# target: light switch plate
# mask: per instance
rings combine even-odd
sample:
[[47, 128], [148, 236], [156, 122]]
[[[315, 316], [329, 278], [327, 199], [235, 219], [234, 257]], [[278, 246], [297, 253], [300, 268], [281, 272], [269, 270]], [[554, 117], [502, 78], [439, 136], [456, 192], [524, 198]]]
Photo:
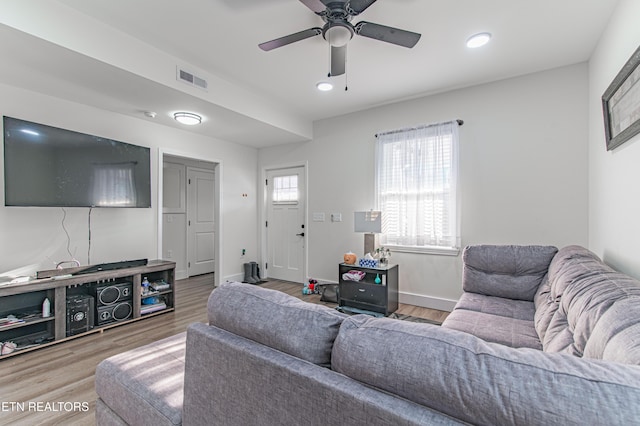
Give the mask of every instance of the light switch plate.
[[342, 220], [342, 214], [340, 213], [332, 213], [331, 216], [331, 221], [334, 222], [341, 222]]
[[323, 212], [314, 212], [313, 215], [313, 221], [316, 222], [324, 222], [325, 220], [325, 213]]

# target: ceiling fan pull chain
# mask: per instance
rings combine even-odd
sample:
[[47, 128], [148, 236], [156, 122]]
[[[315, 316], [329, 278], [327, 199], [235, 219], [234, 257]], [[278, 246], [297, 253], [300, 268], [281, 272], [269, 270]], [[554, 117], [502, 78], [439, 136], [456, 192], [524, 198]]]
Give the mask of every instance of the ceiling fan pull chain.
[[345, 46], [345, 88], [345, 92], [348, 91], [348, 53], [347, 46]]
[[331, 59], [332, 61], [331, 54], [331, 45], [332, 44], [328, 43], [328, 57], [327, 55], [328, 61], [328, 72], [327, 77], [332, 77], [331, 70]]

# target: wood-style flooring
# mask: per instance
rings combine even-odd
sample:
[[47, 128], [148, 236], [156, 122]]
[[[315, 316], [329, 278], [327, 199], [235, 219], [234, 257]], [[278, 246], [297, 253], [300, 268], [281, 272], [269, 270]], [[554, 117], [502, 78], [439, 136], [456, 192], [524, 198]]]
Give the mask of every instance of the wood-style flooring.
[[[214, 286], [212, 273], [176, 282], [176, 307], [174, 311], [75, 339], [23, 354], [0, 360], [0, 425], [93, 425], [96, 394], [94, 388], [94, 376], [97, 363], [112, 355], [185, 331], [190, 323], [207, 321], [206, 306], [207, 299]], [[301, 295], [301, 284], [274, 280], [264, 283], [262, 287], [279, 290], [309, 302], [335, 307], [335, 303], [320, 302], [320, 295]], [[401, 304], [397, 312], [443, 322], [448, 313], [410, 305]]]

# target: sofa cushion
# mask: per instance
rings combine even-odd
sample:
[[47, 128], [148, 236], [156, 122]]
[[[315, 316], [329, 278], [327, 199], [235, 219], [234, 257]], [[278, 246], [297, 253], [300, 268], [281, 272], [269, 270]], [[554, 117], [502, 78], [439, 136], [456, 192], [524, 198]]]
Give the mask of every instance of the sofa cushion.
[[640, 297], [636, 296], [616, 301], [602, 316], [595, 326], [592, 333], [585, 346], [584, 357], [602, 359], [608, 361], [640, 365]]
[[488, 342], [493, 342], [516, 348], [533, 348], [541, 351], [542, 346], [531, 320], [513, 318], [481, 312], [460, 309], [456, 309], [446, 318], [441, 327], [460, 331], [471, 334]]
[[325, 306], [307, 303], [282, 292], [242, 283], [224, 283], [213, 291], [208, 300], [208, 316], [210, 324], [262, 344], [322, 366], [329, 366], [331, 361], [331, 351], [341, 323], [347, 316]]
[[557, 252], [557, 248], [552, 246], [482, 245], [474, 245], [465, 247], [463, 254], [463, 287], [464, 291], [505, 298], [532, 301], [535, 293], [547, 271], [551, 260]]
[[460, 298], [453, 311], [447, 317], [441, 326], [469, 333], [488, 341], [502, 344], [512, 347], [528, 347], [542, 350], [542, 346], [535, 329], [533, 321], [534, 315], [534, 304], [528, 301], [508, 299], [474, 293], [465, 292]]
[[97, 366], [95, 376], [95, 386], [98, 396], [109, 409], [129, 425], [182, 425], [183, 389], [186, 333], [179, 334], [105, 359]]
[[200, 323], [195, 323], [189, 326], [187, 333], [187, 349], [185, 369], [184, 425], [239, 426], [321, 426], [334, 425], [357, 426], [388, 426], [392, 425], [415, 426], [462, 425], [460, 421], [395, 395], [385, 393], [350, 378], [218, 328]]
[[455, 309], [460, 309], [499, 316], [506, 318], [530, 321], [533, 321], [535, 311], [534, 304], [528, 301], [508, 299], [474, 293], [464, 292], [456, 304]]
[[474, 424], [583, 424], [587, 419], [590, 424], [634, 424], [640, 417], [640, 367], [580, 359], [563, 354], [551, 354], [531, 349], [515, 349], [483, 341], [469, 334], [435, 326], [360, 315], [345, 319], [333, 349], [332, 368], [341, 373], [362, 382]]
[[551, 317], [542, 341], [545, 352], [564, 352], [576, 356], [610, 360], [640, 364], [640, 338], [640, 325], [635, 321], [630, 321], [629, 316], [633, 317], [632, 312], [640, 312], [640, 282], [624, 274], [617, 272], [599, 260], [597, 256], [583, 247], [572, 246], [561, 249], [548, 270], [550, 287], [547, 303], [551, 303], [544, 314]]

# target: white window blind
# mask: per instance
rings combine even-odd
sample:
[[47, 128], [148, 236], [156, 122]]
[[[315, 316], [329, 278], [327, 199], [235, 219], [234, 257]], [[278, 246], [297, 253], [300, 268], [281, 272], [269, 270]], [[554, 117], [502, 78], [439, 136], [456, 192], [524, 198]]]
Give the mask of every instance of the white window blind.
[[376, 156], [376, 208], [383, 212], [383, 232], [380, 239], [383, 245], [404, 249], [426, 251], [425, 249], [458, 249], [460, 244], [458, 220], [458, 121], [452, 121], [423, 127], [391, 131], [377, 135]]
[[274, 203], [282, 203], [286, 204], [297, 203], [299, 194], [298, 187], [298, 175], [292, 175], [290, 176], [280, 176], [274, 177], [272, 198]]

